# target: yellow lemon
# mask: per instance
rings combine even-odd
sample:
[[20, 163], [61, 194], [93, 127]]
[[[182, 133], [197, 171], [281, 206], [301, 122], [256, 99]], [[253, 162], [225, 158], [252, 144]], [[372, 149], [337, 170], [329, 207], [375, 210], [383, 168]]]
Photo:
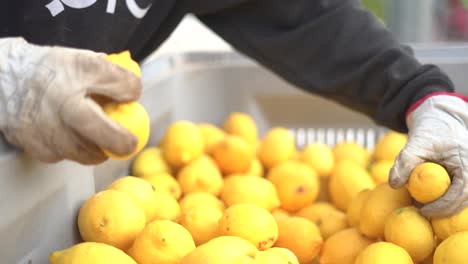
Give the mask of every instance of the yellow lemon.
[[129, 255], [136, 260], [138, 264], [154, 264], [158, 263], [177, 264], [189, 253], [196, 247], [194, 242], [189, 232], [184, 227], [177, 223], [167, 220], [155, 220], [144, 228], [142, 232], [138, 235], [129, 251]]
[[257, 158], [253, 159], [252, 163], [249, 169], [245, 174], [254, 176], [263, 177], [264, 173], [264, 169], [261, 163]]
[[468, 232], [466, 231], [464, 232], [460, 232], [452, 235], [442, 242], [436, 249], [434, 254], [433, 263], [436, 264], [463, 264], [468, 263]]
[[414, 264], [409, 254], [402, 248], [394, 244], [386, 242], [376, 242], [366, 247], [358, 256], [354, 264], [408, 264]]
[[172, 176], [166, 172], [153, 172], [155, 173], [147, 174], [140, 177], [150, 183], [155, 191], [159, 191], [164, 192], [172, 196], [176, 199], [180, 199], [182, 193], [181, 188], [177, 180]]
[[273, 246], [278, 237], [278, 227], [275, 218], [265, 209], [253, 204], [236, 204], [227, 208], [219, 222], [219, 236], [238, 236], [247, 240], [253, 244], [260, 250], [264, 250]]
[[103, 149], [103, 152], [108, 156], [114, 159], [121, 160], [125, 160], [130, 158], [142, 150], [147, 143], [149, 138], [150, 130], [150, 120], [148, 114], [143, 106], [137, 102], [117, 103], [119, 102], [109, 102], [103, 105], [103, 110], [109, 117], [109, 118], [130, 131], [133, 134], [137, 137], [138, 141], [136, 148], [133, 152], [125, 156], [121, 156], [114, 154], [107, 150]]
[[220, 169], [223, 174], [246, 173], [250, 168], [254, 159], [254, 155], [253, 148], [241, 137], [233, 135], [228, 135], [214, 146], [212, 151], [212, 155], [216, 163]]
[[411, 198], [408, 192], [405, 188], [395, 189], [391, 188], [387, 183], [382, 183], [375, 187], [370, 193], [361, 210], [361, 217], [359, 227], [359, 229], [362, 233], [371, 238], [384, 238], [384, 233], [385, 223], [387, 219], [393, 211], [399, 208], [409, 206], [411, 205]]
[[389, 160], [383, 160], [373, 163], [370, 167], [370, 173], [372, 177], [376, 184], [378, 184], [388, 182], [389, 176], [390, 171], [393, 166], [394, 162]]
[[172, 123], [166, 130], [161, 142], [161, 147], [164, 159], [173, 167], [178, 169], [182, 167], [201, 156], [204, 150], [204, 144], [201, 132], [196, 125], [188, 121], [183, 120]]
[[179, 223], [187, 229], [191, 234], [194, 240], [196, 245], [202, 244], [208, 241], [217, 236], [218, 224], [219, 219], [223, 216], [223, 212], [217, 208], [209, 205], [200, 204], [189, 208], [183, 211]]
[[273, 183], [277, 190], [278, 195], [282, 208], [292, 212], [296, 211], [310, 204], [316, 200], [319, 192], [319, 178], [316, 173], [311, 167], [304, 163], [299, 161], [287, 161], [279, 164], [270, 170], [267, 175], [267, 179]]
[[347, 160], [342, 160], [336, 164], [334, 170], [329, 179], [329, 191], [330, 199], [337, 208], [341, 210], [346, 211], [349, 204], [353, 197], [357, 195], [361, 191], [365, 189], [370, 189], [374, 188], [375, 184], [368, 172], [362, 167], [351, 161]]
[[203, 155], [188, 164], [180, 170], [177, 176], [178, 181], [184, 194], [195, 192], [207, 192], [216, 195], [220, 193], [223, 186], [223, 178], [218, 168], [212, 159], [209, 156]]
[[323, 242], [319, 229], [313, 222], [305, 218], [293, 216], [293, 217], [278, 219], [279, 237], [274, 247], [282, 247], [291, 250], [297, 257], [300, 263], [311, 263], [318, 255], [321, 249]]
[[431, 223], [436, 235], [440, 240], [444, 240], [450, 236], [456, 233], [461, 232], [468, 231], [468, 207], [454, 215], [449, 217], [437, 218], [432, 219]]
[[357, 257], [365, 248], [374, 242], [374, 241], [364, 236], [355, 228], [350, 228], [339, 231], [331, 236], [324, 242], [323, 247], [320, 254], [320, 264], [354, 264]]
[[82, 239], [87, 242], [98, 242], [110, 245], [125, 251], [131, 246], [137, 235], [144, 227], [146, 223], [145, 213], [138, 203], [125, 193], [113, 190], [106, 190], [95, 194], [88, 199], [82, 206], [79, 211], [78, 218], [78, 228]]
[[316, 202], [312, 204], [305, 207], [298, 211], [295, 215], [298, 216], [306, 218], [314, 222], [315, 222], [320, 219], [322, 215], [329, 214], [327, 213], [335, 209], [335, 207], [331, 204], [327, 202]]
[[219, 236], [201, 245], [184, 257], [180, 264], [204, 264], [211, 263], [234, 264], [255, 264], [254, 258], [258, 251], [254, 245], [248, 241], [242, 238], [234, 236]]
[[204, 144], [204, 152], [207, 154], [211, 154], [212, 152], [213, 147], [226, 136], [225, 132], [223, 130], [212, 124], [206, 123], [199, 123], [198, 126], [201, 132], [203, 138]]
[[275, 218], [278, 222], [278, 218], [279, 219], [285, 218], [290, 216], [289, 212], [286, 211], [286, 210], [279, 208], [275, 208], [277, 209], [274, 209], [271, 213]]
[[241, 203], [250, 203], [255, 204], [269, 211], [271, 211], [279, 206], [280, 202], [274, 185], [269, 181], [264, 178], [247, 175], [232, 175], [226, 178], [220, 197], [225, 203], [228, 206]]
[[131, 197], [131, 198], [135, 199], [145, 212], [146, 216], [146, 221], [148, 223], [155, 219], [156, 209], [154, 205], [155, 201], [155, 191], [150, 183], [140, 178], [131, 176], [126, 176], [116, 180], [109, 185], [106, 189], [116, 190], [123, 192]]
[[395, 131], [388, 131], [384, 136], [380, 138], [375, 146], [374, 151], [374, 159], [379, 161], [381, 160], [394, 161], [400, 152], [405, 146], [407, 141], [407, 137], [405, 134], [399, 133]]
[[237, 112], [233, 112], [228, 116], [224, 122], [223, 127], [225, 131], [229, 134], [239, 136], [243, 138], [247, 142], [252, 145], [256, 142], [257, 138], [257, 127], [252, 117], [245, 113]]
[[407, 251], [415, 262], [423, 261], [425, 259], [430, 256], [434, 249], [436, 244], [435, 237], [430, 222], [424, 217], [423, 217], [415, 207], [409, 206], [411, 207], [405, 207], [394, 210], [387, 219], [385, 224], [384, 235], [385, 241], [398, 245]]
[[290, 250], [286, 248], [277, 247], [273, 247], [266, 250], [257, 252], [255, 256], [255, 260], [257, 264], [299, 264], [299, 262], [297, 258], [294, 253]]
[[348, 160], [354, 162], [364, 168], [368, 165], [370, 159], [370, 155], [369, 151], [362, 146], [354, 142], [342, 142], [333, 146], [332, 150], [335, 162], [335, 163], [339, 162], [343, 160]]
[[300, 156], [301, 156], [301, 160], [313, 167], [320, 177], [328, 177], [331, 173], [334, 167], [334, 159], [333, 154], [330, 148], [326, 144], [320, 143], [309, 144], [302, 152]]
[[274, 127], [268, 131], [263, 138], [258, 150], [258, 157], [264, 167], [268, 170], [277, 165], [292, 158], [296, 152], [294, 137], [288, 130], [282, 127]]
[[168, 220], [177, 221], [181, 214], [181, 210], [180, 206], [175, 198], [171, 195], [165, 192], [157, 191], [154, 196], [155, 196], [154, 201], [154, 220]]
[[135, 176], [141, 177], [145, 175], [152, 174], [159, 172], [171, 173], [171, 168], [164, 159], [159, 148], [155, 147], [147, 147], [137, 154], [132, 164], [131, 171], [132, 175]]
[[198, 205], [205, 205], [214, 207], [222, 211], [226, 210], [225, 209], [225, 206], [222, 200], [221, 200], [213, 194], [201, 192], [195, 192], [185, 195], [180, 201], [180, 206], [183, 212], [189, 209]]
[[352, 198], [346, 212], [349, 225], [352, 227], [359, 227], [360, 223], [361, 213], [362, 208], [364, 204], [368, 198], [371, 191], [370, 189], [365, 189], [361, 191], [358, 194]]
[[296, 215], [302, 217], [306, 218], [314, 222], [319, 228], [323, 239], [327, 239], [328, 237], [341, 230], [348, 228], [348, 224], [346, 214], [338, 210], [332, 205], [328, 203], [324, 202], [317, 202], [300, 210]]
[[88, 263], [97, 264], [106, 264], [110, 263], [117, 264], [137, 264], [131, 257], [126, 254], [121, 250], [112, 246], [103, 243], [89, 242], [83, 242], [74, 245], [68, 248], [61, 250], [52, 252], [49, 256], [49, 260], [50, 264], [90, 264]]
[[415, 167], [411, 173], [407, 184], [407, 188], [414, 199], [421, 203], [428, 203], [433, 201], [437, 199], [443, 195], [449, 187], [451, 183], [451, 180], [445, 168], [435, 163], [429, 162], [425, 162]]
[[133, 73], [138, 77], [141, 77], [141, 71], [140, 67], [138, 63], [132, 59], [130, 52], [126, 50], [119, 53], [112, 54], [108, 54], [105, 59]]

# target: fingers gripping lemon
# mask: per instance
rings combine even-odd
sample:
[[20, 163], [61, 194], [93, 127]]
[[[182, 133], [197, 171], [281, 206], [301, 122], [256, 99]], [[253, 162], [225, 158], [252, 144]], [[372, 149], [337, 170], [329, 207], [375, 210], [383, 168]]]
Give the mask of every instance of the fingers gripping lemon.
[[[101, 98], [99, 100], [104, 111], [111, 119], [128, 130], [135, 135], [138, 141], [136, 149], [131, 153], [124, 156], [120, 156], [110, 152], [110, 151], [103, 149], [103, 152], [108, 156], [114, 159], [128, 159], [140, 151], [146, 144], [149, 138], [150, 126], [150, 122], [149, 117], [144, 107], [137, 102], [119, 102], [109, 101]], [[138, 64], [132, 60], [129, 51], [125, 51], [117, 54], [111, 54], [106, 57], [106, 60], [110, 61], [134, 73], [139, 77], [141, 77], [141, 72]]]

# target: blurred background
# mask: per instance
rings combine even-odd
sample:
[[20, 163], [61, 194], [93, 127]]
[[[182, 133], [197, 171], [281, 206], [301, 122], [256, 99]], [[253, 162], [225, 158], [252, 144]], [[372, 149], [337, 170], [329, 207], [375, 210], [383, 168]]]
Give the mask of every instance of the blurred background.
[[[382, 20], [385, 24], [402, 42], [420, 45], [441, 46], [456, 46], [468, 44], [468, 0], [361, 0], [362, 4]], [[189, 50], [205, 51], [209, 50], [230, 49], [230, 46], [214, 34], [197, 20], [194, 16], [188, 15], [179, 26], [176, 30], [160, 49], [156, 51], [154, 55], [157, 55], [169, 52], [179, 52]]]

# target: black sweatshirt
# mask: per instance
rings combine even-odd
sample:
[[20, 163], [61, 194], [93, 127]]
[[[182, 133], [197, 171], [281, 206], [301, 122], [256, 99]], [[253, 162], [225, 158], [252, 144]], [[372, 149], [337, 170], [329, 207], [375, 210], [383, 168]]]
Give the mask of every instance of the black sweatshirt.
[[157, 48], [170, 34], [187, 13], [194, 13], [204, 23], [239, 51], [257, 61], [291, 83], [309, 92], [323, 96], [369, 116], [377, 123], [398, 131], [406, 132], [405, 113], [409, 106], [426, 94], [436, 91], [454, 91], [453, 85], [447, 75], [434, 65], [422, 65], [414, 58], [410, 49], [399, 43], [372, 14], [362, 8], [357, 0], [135, 0], [6, 0], [7, 8], [0, 9], [0, 37], [22, 36], [29, 42], [42, 45], [59, 45], [110, 53], [129, 49], [136, 60], [142, 60]]

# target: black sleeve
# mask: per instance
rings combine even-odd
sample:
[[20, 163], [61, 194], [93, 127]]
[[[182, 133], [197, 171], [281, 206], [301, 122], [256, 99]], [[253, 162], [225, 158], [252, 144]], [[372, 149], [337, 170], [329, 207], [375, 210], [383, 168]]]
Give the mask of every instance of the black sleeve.
[[257, 61], [297, 87], [325, 97], [371, 117], [376, 123], [401, 132], [407, 132], [405, 121], [405, 113], [409, 106], [423, 96], [434, 91], [453, 91], [453, 85], [447, 75], [434, 65], [421, 65], [414, 57], [410, 48], [399, 43], [395, 38], [371, 13], [366, 10], [355, 0], [251, 0], [230, 8], [207, 14], [199, 15], [200, 20], [231, 44], [236, 49]]

